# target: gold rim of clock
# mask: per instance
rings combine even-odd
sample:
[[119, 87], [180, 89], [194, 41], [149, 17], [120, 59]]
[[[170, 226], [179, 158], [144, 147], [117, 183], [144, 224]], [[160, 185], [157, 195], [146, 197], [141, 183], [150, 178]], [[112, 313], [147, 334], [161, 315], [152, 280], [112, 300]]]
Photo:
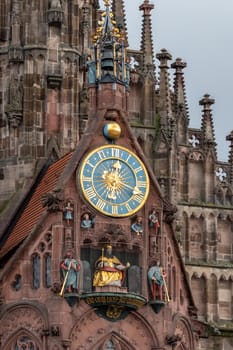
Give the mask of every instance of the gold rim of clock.
[[[147, 170], [144, 164], [140, 158], [133, 152], [127, 148], [122, 146], [116, 145], [105, 145], [94, 149], [87, 154], [82, 161], [78, 174], [79, 184], [81, 187], [81, 191], [84, 198], [92, 207], [103, 215], [118, 218], [131, 216], [137, 213], [144, 205], [148, 197], [149, 191], [149, 178]], [[146, 190], [142, 200], [140, 204], [133, 210], [124, 214], [119, 214], [109, 213], [96, 206], [95, 204], [91, 202], [87, 195], [86, 195], [82, 179], [83, 175], [83, 170], [88, 160], [92, 155], [101, 151], [102, 150], [106, 149], [108, 148], [113, 148], [117, 149], [122, 150], [128, 153], [138, 161], [144, 172], [146, 177]], [[116, 156], [108, 156], [110, 157], [106, 159], [114, 159], [118, 160], [118, 159], [127, 164], [127, 162]], [[96, 166], [98, 166], [99, 162], [98, 162], [93, 169], [93, 173]], [[94, 187], [93, 183], [94, 183], [93, 177], [92, 180], [92, 187]], [[132, 169], [133, 173], [134, 171], [130, 165], [127, 165]], [[101, 198], [97, 192], [96, 196]], [[119, 206], [123, 204], [118, 204], [115, 206]], [[109, 181], [109, 178], [107, 178], [106, 181]], [[137, 191], [137, 189], [135, 186], [135, 191]], [[110, 205], [112, 204], [107, 203]]]

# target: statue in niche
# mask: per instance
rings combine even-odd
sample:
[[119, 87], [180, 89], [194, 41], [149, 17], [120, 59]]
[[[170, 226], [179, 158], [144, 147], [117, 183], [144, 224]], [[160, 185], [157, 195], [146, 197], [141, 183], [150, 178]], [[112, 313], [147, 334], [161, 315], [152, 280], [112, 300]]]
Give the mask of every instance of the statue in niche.
[[104, 252], [104, 248], [102, 249], [102, 253], [101, 257], [98, 258], [95, 264], [96, 269], [94, 274], [93, 285], [94, 287], [99, 286], [101, 287], [106, 286], [116, 286], [121, 287], [123, 283], [125, 278], [125, 274], [126, 270], [130, 267], [130, 263], [128, 261], [126, 265], [123, 265], [117, 257], [112, 254], [112, 247], [111, 245], [107, 245], [105, 255]]
[[94, 226], [94, 217], [93, 217], [88, 213], [87, 212], [82, 215], [80, 227], [84, 229], [86, 229], [93, 228]]
[[130, 62], [130, 58], [128, 57], [126, 57], [125, 68], [125, 83], [127, 87], [129, 86], [130, 82], [130, 68], [131, 70]]
[[94, 84], [96, 81], [96, 64], [95, 60], [92, 59], [91, 55], [88, 55], [86, 64], [88, 72], [88, 80], [89, 84]]
[[76, 293], [78, 292], [79, 282], [79, 274], [81, 267], [81, 265], [79, 261], [74, 258], [73, 257], [73, 252], [71, 250], [67, 251], [67, 252], [65, 257], [60, 264], [62, 277], [63, 278], [63, 282], [61, 290], [59, 294], [62, 296], [65, 293]]
[[143, 233], [143, 226], [142, 217], [140, 216], [136, 216], [136, 219], [135, 217], [131, 226], [131, 231], [137, 234], [138, 235], [144, 234]]
[[152, 208], [152, 209], [149, 214], [148, 218], [148, 222], [149, 228], [155, 229], [154, 230], [156, 235], [157, 234], [158, 234], [160, 226], [160, 225], [157, 214], [155, 208]]
[[165, 288], [166, 296], [166, 297], [169, 302], [169, 298], [166, 286], [165, 278], [166, 276], [165, 272], [161, 269], [159, 261], [157, 261], [155, 265], [153, 265], [149, 268], [147, 276], [148, 276], [148, 281], [153, 301], [154, 300], [158, 299], [162, 302], [164, 300], [163, 295], [163, 288]]
[[23, 107], [23, 84], [22, 77], [16, 76], [18, 75], [13, 75], [10, 80], [9, 87], [9, 101], [8, 110], [11, 111], [21, 111]]
[[73, 215], [74, 209], [72, 204], [69, 200], [64, 208], [64, 218], [65, 220], [67, 225], [70, 226], [70, 224], [73, 219]]
[[11, 285], [12, 285], [12, 287], [15, 291], [19, 291], [22, 287], [22, 276], [20, 274], [16, 274], [15, 277], [15, 278]]

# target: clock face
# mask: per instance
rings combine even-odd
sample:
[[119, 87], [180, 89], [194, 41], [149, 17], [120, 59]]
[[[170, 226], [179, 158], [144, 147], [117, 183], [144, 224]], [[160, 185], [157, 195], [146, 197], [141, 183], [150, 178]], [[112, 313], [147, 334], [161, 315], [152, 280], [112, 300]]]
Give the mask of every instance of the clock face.
[[124, 217], [129, 216], [137, 212], [144, 204], [147, 198], [149, 191], [149, 178], [145, 167], [141, 160], [133, 153], [124, 147], [113, 145], [105, 145], [94, 150], [85, 157], [81, 165], [78, 175], [78, 183], [81, 188], [82, 194], [88, 203], [92, 205], [96, 209], [103, 214], [114, 217]]

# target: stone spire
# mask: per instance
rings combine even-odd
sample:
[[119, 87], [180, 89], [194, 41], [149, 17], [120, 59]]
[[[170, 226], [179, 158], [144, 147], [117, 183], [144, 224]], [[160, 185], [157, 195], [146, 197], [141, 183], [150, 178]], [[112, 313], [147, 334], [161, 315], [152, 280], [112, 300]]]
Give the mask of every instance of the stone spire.
[[212, 112], [211, 105], [214, 104], [215, 100], [210, 98], [210, 94], [205, 94], [201, 100], [199, 101], [199, 105], [203, 106], [203, 110], [202, 121], [201, 129], [203, 133], [203, 145], [205, 149], [208, 149], [213, 148], [215, 153], [215, 156], [217, 156], [216, 151], [216, 146], [214, 128], [212, 116]]
[[176, 114], [177, 124], [177, 135], [178, 143], [186, 143], [187, 139], [188, 127], [189, 122], [186, 96], [184, 74], [183, 70], [187, 65], [181, 58], [177, 58], [171, 65], [171, 68], [175, 69], [174, 87], [173, 85], [174, 91], [174, 106]]
[[144, 69], [146, 72], [150, 72], [154, 77], [154, 53], [153, 49], [152, 30], [151, 11], [154, 7], [154, 5], [149, 3], [149, 0], [144, 0], [144, 2], [139, 8], [143, 13], [142, 38], [141, 36], [141, 50], [143, 53], [143, 61]]
[[169, 132], [169, 124], [172, 117], [171, 91], [170, 88], [170, 80], [168, 66], [168, 61], [172, 59], [171, 55], [166, 49], [162, 49], [156, 56], [156, 57], [160, 62], [160, 67], [159, 65], [160, 70], [159, 83], [159, 98], [158, 109], [160, 116], [160, 123], [162, 128], [166, 130], [166, 132]]
[[175, 105], [176, 111], [182, 110], [185, 111], [186, 115], [187, 115], [187, 107], [186, 92], [183, 69], [186, 68], [187, 64], [180, 58], [177, 58], [175, 62], [171, 64], [171, 66], [175, 71], [174, 87], [175, 99]]
[[116, 23], [116, 27], [120, 29], [121, 31], [125, 33], [125, 46], [128, 47], [128, 37], [126, 21], [125, 15], [125, 11], [124, 0], [113, 0], [112, 3], [112, 12], [113, 12]]
[[141, 109], [141, 114], [144, 125], [152, 125], [154, 121], [155, 101], [155, 96], [154, 92], [155, 88], [155, 71], [154, 58], [152, 37], [151, 20], [151, 11], [154, 7], [154, 5], [149, 3], [149, 0], [144, 0], [144, 2], [139, 8], [143, 13], [143, 22], [141, 42], [141, 49], [143, 58], [142, 67], [142, 71], [144, 82], [142, 92], [142, 97], [143, 103]]

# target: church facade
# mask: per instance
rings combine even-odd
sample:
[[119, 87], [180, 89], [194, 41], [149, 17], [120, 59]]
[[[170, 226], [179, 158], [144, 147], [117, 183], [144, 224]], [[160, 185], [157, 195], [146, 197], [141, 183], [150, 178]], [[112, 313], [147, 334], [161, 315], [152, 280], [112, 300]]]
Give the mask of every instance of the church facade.
[[[123, 0], [104, 0], [104, 9], [100, 10], [98, 0], [10, 0], [1, 2], [0, 25], [0, 209], [1, 213], [0, 254], [0, 348], [6, 350], [107, 350], [147, 350], [227, 350], [232, 348], [233, 322], [232, 292], [233, 142], [232, 130], [227, 137], [230, 145], [228, 162], [219, 161], [217, 157], [212, 108], [214, 99], [206, 93], [199, 102], [203, 109], [200, 129], [190, 128], [185, 88], [184, 70], [186, 63], [179, 57], [171, 63], [172, 55], [165, 49], [153, 54], [151, 11], [155, 7], [147, 0], [143, 0], [139, 9], [142, 14], [142, 34], [140, 50], [131, 50], [128, 46], [126, 19]], [[170, 78], [171, 68], [174, 72], [173, 87]], [[159, 77], [154, 71], [158, 65]]]

